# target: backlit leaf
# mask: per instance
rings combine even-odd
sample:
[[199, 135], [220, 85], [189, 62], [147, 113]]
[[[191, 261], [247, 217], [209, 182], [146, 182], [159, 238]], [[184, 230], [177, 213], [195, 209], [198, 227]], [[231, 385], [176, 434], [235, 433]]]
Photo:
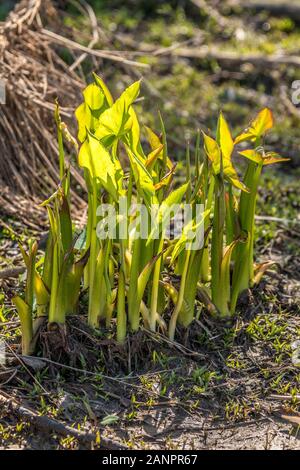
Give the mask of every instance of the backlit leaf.
[[80, 166], [88, 169], [92, 178], [98, 178], [105, 188], [112, 196], [115, 199], [117, 199], [117, 185], [115, 177], [116, 167], [107, 149], [96, 138], [89, 134], [87, 139], [82, 145], [79, 152], [79, 164]]
[[157, 214], [153, 214], [156, 218], [155, 222], [147, 241], [146, 245], [148, 245], [154, 238], [158, 234], [164, 229], [170, 215], [174, 217], [178, 211], [184, 195], [186, 193], [189, 183], [186, 183], [170, 193], [161, 204], [158, 209]]
[[78, 140], [83, 143], [86, 138], [87, 133], [87, 129], [91, 129], [92, 117], [92, 116], [91, 112], [88, 106], [84, 103], [83, 103], [76, 109], [75, 114], [78, 124]]
[[145, 163], [145, 166], [150, 169], [152, 168], [157, 160], [157, 159], [161, 153], [163, 148], [163, 144], [160, 144], [158, 147], [148, 154], [147, 159]]
[[152, 129], [146, 126], [145, 127], [147, 133], [147, 137], [152, 150], [155, 150], [162, 144], [159, 138], [152, 130]]
[[[147, 138], [150, 145], [152, 151], [154, 151], [160, 147], [161, 147], [161, 150], [158, 155], [158, 159], [163, 159], [163, 152], [164, 148], [163, 144], [161, 140], [149, 127], [145, 126], [145, 127], [147, 134]], [[167, 155], [167, 166], [170, 171], [174, 166], [170, 158]]]
[[290, 160], [290, 158], [284, 158], [282, 157], [278, 154], [274, 152], [268, 152], [264, 157], [263, 161], [263, 165], [269, 165], [271, 164], [284, 162]]
[[93, 111], [101, 109], [104, 103], [104, 95], [100, 89], [96, 84], [91, 84], [87, 86], [83, 92], [84, 100], [86, 105]]
[[[248, 192], [247, 187], [240, 181], [237, 173], [231, 162], [231, 154], [233, 147], [232, 141], [227, 123], [222, 116], [219, 123], [219, 138], [222, 143], [225, 154], [224, 156], [217, 142], [212, 138], [203, 132], [204, 142], [204, 148], [206, 153], [208, 157], [212, 163], [213, 173], [216, 175], [220, 174], [221, 168], [221, 154], [223, 157], [223, 169], [224, 177], [232, 184], [239, 189]], [[221, 138], [221, 132], [225, 133]]]
[[108, 104], [108, 106], [112, 106], [114, 101], [112, 96], [108, 88], [100, 76], [99, 76], [95, 73], [93, 73], [93, 75], [95, 82], [102, 90], [104, 94]]
[[257, 150], [253, 149], [250, 149], [239, 152], [239, 154], [256, 163], [264, 165], [264, 166], [283, 162], [288, 161], [291, 159], [282, 157], [280, 155], [275, 152], [258, 152]]
[[[197, 230], [203, 225], [205, 220], [209, 217], [210, 213], [210, 208], [201, 214], [201, 218], [196, 224], [194, 220], [189, 221], [183, 228], [182, 234], [176, 243], [172, 252], [170, 264], [173, 264], [176, 259], [182, 251], [186, 248], [188, 244], [193, 242], [197, 234]], [[203, 233], [204, 235], [204, 228]]]
[[223, 158], [223, 160], [229, 160], [231, 159], [232, 151], [233, 153], [234, 144], [228, 124], [222, 113], [221, 112], [219, 117], [218, 124], [218, 134], [219, 144], [222, 152]]
[[223, 169], [225, 178], [234, 186], [238, 189], [239, 189], [245, 192], [249, 192], [249, 190], [243, 182], [241, 182], [237, 173], [231, 162], [232, 161], [228, 161], [224, 160], [223, 165], [224, 163], [224, 167]]
[[140, 81], [137, 81], [127, 88], [111, 107], [104, 111], [100, 117], [99, 121], [99, 125], [95, 133], [96, 137], [103, 141], [104, 145], [107, 146], [111, 145], [115, 139], [120, 137], [130, 131], [133, 124], [133, 119], [132, 114], [129, 113], [129, 108], [138, 96], [140, 88]]
[[176, 204], [180, 204], [184, 195], [186, 192], [189, 183], [186, 183], [181, 186], [170, 193], [165, 199], [161, 205], [161, 213], [165, 212], [164, 211], [163, 207], [171, 207], [171, 206]]
[[220, 167], [221, 151], [219, 146], [217, 142], [212, 138], [203, 132], [202, 132], [204, 139], [204, 148], [207, 155], [209, 159], [212, 163], [212, 168], [215, 175], [218, 175], [220, 172]]
[[269, 108], [265, 108], [260, 111], [254, 120], [250, 123], [249, 127], [236, 138], [234, 143], [236, 144], [244, 141], [249, 140], [253, 141], [264, 136], [267, 131], [273, 127], [273, 116], [271, 111]]
[[129, 158], [131, 167], [133, 171], [134, 178], [137, 186], [138, 191], [144, 199], [145, 203], [149, 206], [152, 202], [154, 205], [157, 201], [155, 194], [155, 190], [152, 177], [148, 171], [144, 164], [126, 144], [125, 146], [126, 150]]
[[138, 156], [141, 160], [145, 160], [146, 158], [141, 145], [140, 136], [140, 128], [138, 120], [135, 112], [132, 106], [129, 109], [129, 115], [132, 123], [131, 128], [128, 133], [127, 140], [128, 143], [131, 149], [137, 157]]
[[245, 157], [249, 160], [258, 164], [262, 163], [262, 155], [259, 153], [254, 149], [248, 149], [250, 150], [246, 150], [239, 152], [239, 154]]
[[86, 138], [87, 130], [93, 133], [98, 126], [98, 119], [101, 113], [101, 110], [103, 110], [108, 106], [105, 102], [105, 97], [103, 93], [99, 87], [95, 84], [89, 84], [83, 92], [84, 102], [76, 109], [75, 113], [78, 123], [78, 141], [83, 142]]

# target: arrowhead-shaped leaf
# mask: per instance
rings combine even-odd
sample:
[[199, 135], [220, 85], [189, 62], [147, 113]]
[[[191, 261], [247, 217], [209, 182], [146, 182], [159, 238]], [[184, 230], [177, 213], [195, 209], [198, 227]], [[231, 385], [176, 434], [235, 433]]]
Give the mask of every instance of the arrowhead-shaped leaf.
[[234, 142], [236, 144], [248, 140], [252, 141], [264, 136], [267, 131], [272, 128], [274, 123], [273, 120], [273, 116], [271, 111], [269, 108], [265, 108], [260, 111], [254, 120], [250, 123], [249, 127], [236, 138]]
[[100, 141], [90, 134], [89, 134], [87, 139], [82, 145], [79, 152], [79, 164], [80, 166], [88, 169], [92, 178], [98, 178], [101, 183], [116, 201], [118, 188], [115, 176], [117, 170], [108, 150], [104, 147]]

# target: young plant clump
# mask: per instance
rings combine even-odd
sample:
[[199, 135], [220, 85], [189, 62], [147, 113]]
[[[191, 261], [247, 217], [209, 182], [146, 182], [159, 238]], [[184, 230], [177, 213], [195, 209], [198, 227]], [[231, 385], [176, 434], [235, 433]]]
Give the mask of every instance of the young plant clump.
[[[123, 343], [128, 333], [137, 331], [141, 326], [154, 332], [160, 331], [174, 341], [177, 324], [187, 329], [202, 309], [196, 309], [196, 301], [217, 317], [228, 318], [235, 314], [239, 295], [258, 282], [269, 264], [256, 265], [254, 261], [254, 242], [256, 199], [263, 166], [288, 160], [264, 149], [264, 138], [273, 125], [273, 118], [270, 109], [264, 108], [243, 132], [234, 139], [224, 115], [220, 113], [215, 138], [203, 132], [197, 134], [193, 159], [188, 145], [186, 153], [186, 180], [184, 184], [176, 185], [175, 166], [169, 154], [165, 127], [160, 115], [161, 130], [159, 135], [147, 127], [142, 129], [133, 104], [140, 93], [140, 81], [132, 83], [116, 101], [101, 78], [94, 74], [94, 82], [83, 91], [83, 101], [75, 112], [78, 123], [78, 137], [74, 138], [60, 118], [58, 104], [55, 115], [58, 131], [60, 182], [56, 192], [43, 202], [49, 216], [49, 231], [45, 253], [39, 257], [38, 244], [33, 242], [28, 248], [20, 247], [27, 270], [27, 278], [24, 296], [16, 296], [13, 300], [20, 316], [22, 332], [22, 351], [25, 355], [34, 354], [36, 331], [42, 321], [47, 322], [48, 330], [64, 330], [67, 316], [77, 314], [81, 292], [88, 292], [87, 323], [95, 330], [115, 325], [117, 342]], [[86, 226], [78, 234], [71, 217], [70, 170], [65, 158], [64, 140], [72, 143], [86, 183], [88, 206]], [[233, 164], [232, 156], [236, 146], [242, 142], [247, 142], [249, 146], [237, 153], [247, 162], [246, 174], [242, 178]], [[180, 233], [173, 238], [169, 236], [167, 223], [172, 216], [175, 228], [184, 207], [190, 215], [180, 227]]]

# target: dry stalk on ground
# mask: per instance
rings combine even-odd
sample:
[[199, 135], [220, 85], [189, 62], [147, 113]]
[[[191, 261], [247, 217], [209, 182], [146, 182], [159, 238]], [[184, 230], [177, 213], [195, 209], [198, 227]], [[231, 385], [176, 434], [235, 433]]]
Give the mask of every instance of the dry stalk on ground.
[[[74, 72], [70, 71], [40, 31], [43, 16], [51, 18], [53, 14], [51, 2], [38, 0], [32, 1], [27, 0], [19, 3], [15, 9], [9, 16], [6, 22], [0, 26], [0, 78], [5, 82], [6, 92], [6, 104], [0, 106], [0, 142], [2, 150], [0, 160], [1, 199], [5, 198], [7, 203], [2, 205], [2, 210], [11, 212], [9, 206], [14, 204], [16, 194], [20, 194], [29, 198], [37, 194], [46, 195], [57, 186], [57, 148], [53, 115], [55, 97], [59, 98], [64, 119], [71, 115], [73, 102], [80, 94], [83, 84]], [[77, 171], [73, 169], [73, 176], [81, 185], [81, 177]], [[78, 205], [81, 200], [77, 199]]]

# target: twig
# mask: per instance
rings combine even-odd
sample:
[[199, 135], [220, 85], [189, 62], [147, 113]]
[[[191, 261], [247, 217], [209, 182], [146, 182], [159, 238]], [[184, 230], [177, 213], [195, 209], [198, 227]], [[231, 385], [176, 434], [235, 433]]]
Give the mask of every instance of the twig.
[[166, 336], [164, 336], [157, 332], [154, 334], [149, 330], [145, 328], [141, 328], [145, 333], [146, 334], [154, 340], [164, 342], [178, 350], [182, 353], [187, 356], [191, 356], [204, 358], [206, 356], [196, 351], [193, 351], [185, 346], [175, 341], [173, 341], [169, 340]]
[[[11, 374], [5, 381], [0, 383], [0, 385], [2, 388], [5, 384], [6, 385], [17, 375], [18, 371], [16, 368], [15, 370], [13, 370]], [[0, 373], [0, 376], [4, 375], [8, 375], [10, 371], [5, 371]]]
[[221, 51], [216, 48], [204, 46], [199, 48], [182, 48], [174, 50], [171, 55], [175, 57], [182, 57], [190, 59], [201, 60], [205, 59], [218, 61], [225, 66], [239, 66], [243, 64], [250, 63], [255, 66], [260, 67], [265, 67], [269, 66], [274, 67], [281, 65], [296, 67], [300, 67], [300, 57], [293, 55], [275, 54], [271, 55], [253, 54], [246, 54], [240, 55], [233, 52]]
[[272, 394], [267, 398], [275, 400], [284, 401], [300, 400], [300, 394], [292, 395], [276, 395]]
[[300, 5], [295, 2], [279, 1], [274, 2], [269, 0], [247, 0], [242, 2], [239, 2], [239, 6], [241, 6], [247, 9], [250, 9], [258, 11], [267, 11], [275, 15], [283, 15], [287, 17], [290, 17], [294, 19], [300, 19]]
[[[63, 423], [55, 419], [40, 415], [38, 413], [19, 402], [14, 398], [8, 396], [8, 395], [1, 391], [0, 394], [0, 402], [3, 406], [7, 406], [10, 410], [20, 418], [29, 422], [40, 431], [45, 432], [49, 434], [56, 433], [65, 437], [70, 436], [76, 438], [79, 442], [92, 444], [97, 442], [97, 435], [94, 433], [90, 433], [79, 430]], [[104, 437], [100, 437], [100, 445], [102, 448], [114, 450], [125, 450], [126, 447], [118, 443]]]
[[[92, 28], [92, 32], [93, 36], [91, 41], [89, 42], [88, 47], [91, 49], [96, 45], [99, 40], [98, 22], [94, 11], [92, 7], [83, 0], [76, 1], [74, 0], [70, 0], [70, 2], [85, 13], [86, 12], [88, 14]], [[70, 70], [74, 70], [85, 60], [88, 55], [87, 53], [82, 53], [70, 67]]]
[[230, 21], [225, 17], [218, 12], [215, 7], [210, 6], [207, 2], [207, 0], [190, 0], [190, 2], [201, 10], [208, 16], [214, 20], [218, 25], [220, 28], [231, 27], [232, 27], [232, 25]]
[[80, 50], [88, 54], [105, 59], [137, 67], [145, 68], [149, 69], [150, 65], [142, 63], [123, 58], [118, 55], [111, 53], [104, 52], [100, 50], [92, 49], [88, 47], [82, 45], [74, 41], [64, 37], [44, 28], [41, 31], [43, 35], [47, 36], [51, 40], [57, 43], [61, 43], [74, 50]]
[[276, 217], [272, 216], [268, 216], [264, 215], [262, 216], [256, 215], [255, 218], [256, 220], [261, 221], [265, 221], [276, 222], [281, 223], [285, 225], [292, 224], [299, 224], [300, 222], [296, 220], [291, 220], [283, 218]]
[[284, 105], [287, 109], [290, 114], [298, 120], [300, 120], [300, 111], [293, 103], [290, 97], [289, 97], [287, 88], [285, 85], [281, 85], [280, 88], [280, 97]]

